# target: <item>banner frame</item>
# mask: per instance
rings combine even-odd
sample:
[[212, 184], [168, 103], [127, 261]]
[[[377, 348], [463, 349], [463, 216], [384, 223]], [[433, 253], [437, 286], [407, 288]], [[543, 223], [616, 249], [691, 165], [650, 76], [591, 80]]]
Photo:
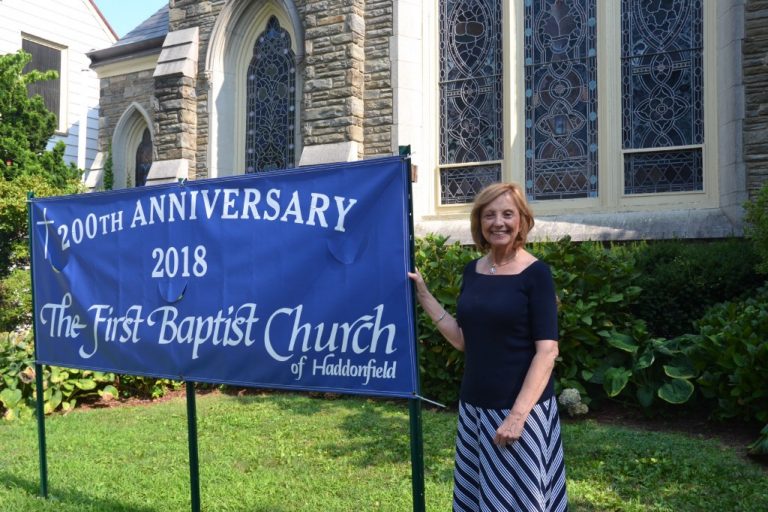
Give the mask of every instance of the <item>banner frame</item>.
[[[102, 272], [99, 282], [94, 281], [93, 290], [107, 289], [104, 285], [109, 285], [108, 289], [115, 289], [116, 286], [123, 290], [122, 296], [127, 303], [123, 307], [131, 304], [136, 304], [127, 310], [138, 309], [136, 318], [119, 317], [121, 314], [127, 314], [125, 309], [119, 310], [116, 306], [116, 313], [112, 313], [112, 306], [115, 304], [101, 295], [97, 301], [101, 300], [103, 304], [98, 304], [97, 312], [101, 310], [105, 312], [99, 320], [101, 330], [106, 325], [106, 320], [119, 322], [127, 318], [126, 322], [133, 322], [134, 330], [131, 331], [134, 338], [125, 344], [126, 347], [140, 340], [143, 342], [135, 346], [136, 350], [113, 351], [117, 346], [121, 346], [123, 342], [122, 336], [118, 343], [114, 338], [118, 323], [109, 324], [112, 339], [107, 340], [97, 338], [95, 342], [89, 328], [83, 331], [82, 327], [90, 327], [88, 324], [75, 326], [69, 340], [85, 339], [85, 344], [80, 347], [80, 357], [70, 349], [63, 350], [52, 332], [47, 334], [47, 328], [41, 326], [45, 324], [45, 319], [38, 318], [38, 306], [35, 305], [34, 313], [35, 325], [40, 328], [40, 335], [36, 339], [36, 346], [39, 350], [36, 352], [36, 361], [47, 365], [80, 368], [86, 370], [121, 373], [185, 381], [190, 380], [201, 383], [228, 384], [233, 386], [272, 388], [286, 391], [338, 392], [344, 394], [358, 394], [364, 396], [379, 396], [385, 398], [411, 398], [414, 394], [418, 394], [418, 361], [414, 345], [416, 340], [402, 346], [407, 351], [397, 351], [392, 356], [387, 356], [377, 362], [386, 369], [385, 362], [399, 362], [398, 367], [406, 366], [406, 371], [402, 371], [399, 367], [395, 377], [379, 378], [378, 372], [383, 368], [376, 368], [378, 384], [373, 386], [374, 379], [371, 379], [371, 384], [363, 384], [362, 386], [348, 378], [358, 375], [355, 373], [326, 373], [324, 360], [321, 363], [322, 373], [313, 371], [314, 380], [292, 379], [288, 372], [274, 380], [269, 371], [275, 372], [280, 365], [287, 366], [283, 359], [271, 352], [269, 357], [264, 354], [264, 347], [259, 347], [261, 340], [250, 349], [253, 350], [258, 348], [259, 354], [264, 354], [264, 362], [269, 364], [266, 366], [267, 372], [248, 373], [236, 368], [238, 365], [228, 365], [233, 359], [226, 349], [219, 348], [215, 360], [204, 365], [195, 364], [198, 343], [193, 344], [186, 338], [183, 341], [180, 337], [172, 340], [157, 332], [158, 327], [154, 327], [155, 331], [149, 333], [151, 336], [136, 337], [136, 329], [150, 325], [160, 325], [160, 319], [165, 313], [155, 315], [155, 320], [150, 324], [145, 316], [142, 316], [141, 306], [151, 315], [162, 310], [166, 304], [173, 304], [174, 300], [180, 300], [183, 295], [194, 309], [189, 315], [201, 315], [198, 319], [192, 316], [186, 317], [183, 309], [179, 309], [179, 320], [209, 321], [216, 314], [216, 308], [222, 308], [217, 314], [224, 314], [223, 324], [227, 330], [228, 322], [242, 320], [224, 311], [229, 303], [230, 311], [233, 304], [237, 308], [238, 300], [242, 306], [251, 306], [255, 312], [258, 302], [259, 311], [264, 311], [265, 307], [268, 315], [271, 312], [268, 322], [277, 315], [279, 320], [275, 323], [283, 327], [294, 321], [297, 326], [300, 318], [310, 316], [308, 322], [316, 321], [315, 328], [321, 328], [320, 321], [329, 323], [326, 330], [335, 333], [336, 322], [346, 327], [346, 322], [359, 325], [357, 332], [370, 333], [373, 330], [370, 326], [375, 323], [375, 336], [379, 336], [382, 331], [384, 337], [393, 335], [387, 333], [392, 330], [392, 325], [397, 324], [397, 331], [411, 336], [410, 325], [415, 325], [416, 319], [412, 308], [400, 307], [408, 301], [413, 302], [413, 294], [410, 291], [410, 283], [407, 284], [399, 282], [393, 288], [389, 288], [389, 284], [378, 284], [385, 287], [380, 290], [387, 295], [364, 295], [372, 299], [376, 297], [387, 297], [377, 308], [358, 310], [355, 315], [363, 315], [356, 319], [347, 317], [311, 317], [312, 308], [320, 306], [322, 311], [322, 299], [303, 305], [303, 299], [298, 299], [296, 302], [285, 302], [293, 300], [296, 296], [282, 295], [282, 303], [279, 298], [262, 304], [261, 300], [248, 299], [253, 296], [243, 293], [244, 288], [237, 288], [235, 285], [244, 281], [231, 280], [229, 289], [238, 291], [227, 296], [232, 302], [206, 302], [205, 295], [200, 293], [201, 288], [187, 288], [185, 282], [178, 299], [168, 298], [164, 294], [165, 286], [169, 286], [156, 278], [155, 271], [152, 272], [152, 281], [149, 280], [149, 254], [144, 255], [138, 264], [136, 259], [123, 260], [120, 267], [108, 263], [98, 263], [111, 261], [106, 243], [112, 244], [111, 241], [98, 242], [85, 250], [91, 253], [80, 251], [71, 252], [80, 240], [75, 239], [75, 223], [71, 226], [72, 234], [68, 240], [66, 228], [72, 219], [80, 225], [80, 239], [82, 240], [82, 226], [85, 222], [86, 213], [89, 221], [94, 220], [94, 231], [96, 235], [123, 236], [127, 238], [117, 238], [115, 241], [122, 244], [134, 244], [145, 235], [138, 231], [133, 231], [134, 221], [124, 231], [121, 220], [117, 232], [114, 228], [114, 218], [112, 230], [107, 232], [107, 229], [95, 220], [100, 213], [106, 213], [98, 218], [100, 223], [103, 216], [119, 214], [122, 220], [123, 214], [129, 219], [132, 210], [143, 210], [149, 212], [157, 199], [166, 199], [166, 197], [175, 195], [182, 197], [189, 192], [190, 196], [198, 194], [201, 197], [209, 191], [216, 193], [213, 205], [220, 191], [235, 191], [236, 198], [238, 188], [244, 198], [243, 189], [249, 192], [254, 189], [257, 194], [261, 190], [264, 197], [271, 182], [278, 181], [278, 187], [271, 186], [269, 192], [282, 190], [281, 207], [285, 209], [285, 213], [279, 220], [286, 222], [284, 218], [293, 207], [297, 194], [301, 193], [308, 203], [312, 195], [312, 207], [307, 204], [303, 206], [310, 210], [314, 208], [315, 188], [310, 184], [316, 179], [311, 174], [314, 170], [320, 171], [320, 183], [329, 183], [324, 191], [328, 196], [333, 196], [334, 186], [337, 187], [340, 195], [355, 197], [360, 200], [358, 208], [363, 208], [360, 212], [372, 212], [370, 217], [357, 214], [355, 215], [357, 235], [344, 238], [334, 237], [333, 239], [326, 234], [313, 238], [313, 252], [319, 249], [323, 252], [310, 254], [330, 259], [330, 261], [337, 264], [328, 266], [329, 272], [324, 274], [334, 277], [331, 279], [346, 278], [345, 269], [350, 269], [350, 276], [354, 275], [357, 280], [350, 290], [364, 294], [369, 289], [360, 278], [375, 279], [375, 276], [379, 275], [374, 258], [359, 258], [353, 255], [348, 262], [345, 259], [347, 256], [333, 251], [335, 247], [342, 247], [347, 240], [352, 242], [349, 246], [354, 246], [355, 243], [365, 248], [368, 245], [366, 256], [371, 252], [373, 241], [377, 241], [377, 246], [390, 257], [378, 264], [387, 263], [387, 275], [396, 275], [393, 272], [397, 272], [397, 278], [400, 279], [400, 272], [412, 266], [408, 236], [413, 236], [412, 203], [410, 198], [411, 177], [409, 173], [410, 159], [405, 158], [402, 155], [377, 158], [366, 161], [340, 162], [325, 165], [307, 166], [296, 171], [302, 175], [295, 180], [279, 183], [280, 178], [289, 175], [291, 170], [277, 170], [265, 174], [264, 179], [267, 181], [236, 181], [244, 176], [228, 176], [220, 178], [196, 180], [201, 183], [190, 192], [185, 189], [191, 182], [157, 185], [162, 188], [145, 195], [134, 191], [113, 201], [111, 198], [103, 194], [121, 194], [127, 192], [122, 190], [103, 192], [98, 199], [83, 199], [81, 204], [78, 200], [68, 200], [66, 196], [41, 198], [32, 201], [31, 220], [30, 220], [30, 254], [32, 259], [38, 259], [38, 263], [51, 258], [52, 268], [31, 265], [41, 282], [36, 284], [40, 293], [37, 293], [38, 303], [52, 315], [50, 311], [63, 311], [62, 316], [71, 311], [78, 314], [73, 316], [76, 323], [78, 318], [84, 318], [82, 311], [95, 302], [74, 301], [70, 310], [70, 304], [64, 306], [61, 294], [71, 290], [75, 297], [90, 296], [90, 281], [80, 281], [80, 275], [86, 276], [94, 272]], [[220, 230], [224, 237], [228, 237], [228, 243], [239, 243], [246, 240], [250, 247], [277, 247], [275, 243], [256, 245], [249, 236], [250, 224], [239, 224], [237, 228], [230, 228], [235, 224], [226, 224], [234, 221], [225, 221], [215, 215], [212, 219], [209, 205], [204, 206], [208, 216], [207, 219], [203, 219], [201, 204], [204, 202], [198, 199], [197, 217], [194, 212], [195, 199], [191, 199], [190, 207], [193, 209], [189, 224], [181, 222], [171, 225], [174, 220], [172, 211], [169, 214], [168, 226], [159, 231], [158, 228], [165, 224], [163, 219], [153, 226], [152, 218], [147, 225], [142, 212], [142, 220], [137, 227], [140, 229], [153, 229], [153, 231], [145, 234], [152, 237], [161, 237], [153, 240], [162, 240], [166, 233], [175, 234], [175, 243], [173, 237], [170, 242], [149, 242], [157, 244], [152, 253], [152, 264], [158, 263], [155, 269], [159, 268], [160, 261], [155, 261], [155, 252], [161, 252], [164, 243], [171, 244], [166, 247], [175, 253], [178, 245], [184, 245], [185, 242], [180, 242], [177, 226], [182, 226], [192, 234], [205, 229], [195, 243], [205, 245], [215, 246]], [[363, 368], [361, 359], [364, 352], [344, 349], [332, 358], [334, 372], [349, 371], [351, 362], [351, 370], [371, 372], [373, 367]], [[51, 251], [48, 250], [48, 230], [64, 233], [61, 252], [64, 258], [64, 266], [67, 258], [74, 262], [74, 270], [61, 271], [61, 281], [59, 277], [59, 263]], [[368, 172], [373, 184], [383, 184], [387, 186], [387, 197], [392, 201], [384, 202], [377, 198], [375, 192], [379, 189], [368, 184], [368, 187], [350, 184], [348, 190], [344, 180], [346, 177], [353, 177], [357, 170]], [[256, 222], [263, 225], [257, 229], [266, 231], [257, 231], [259, 236], [271, 236], [280, 232], [275, 232], [281, 222], [265, 222], [274, 220], [277, 215], [267, 220], [266, 211], [261, 211], [263, 220], [259, 220], [258, 214], [251, 210], [254, 207], [250, 201], [247, 203], [249, 209], [254, 215], [251, 220], [238, 220], [237, 222]], [[360, 226], [369, 225], [372, 219], [376, 219], [376, 226], [385, 227], [387, 236], [383, 237], [366, 235], [361, 237], [360, 235], [371, 231], [361, 231]], [[119, 272], [137, 273], [135, 265], [140, 265], [138, 269], [148, 275], [140, 280], [132, 279], [126, 282], [123, 278], [116, 282], [115, 279]], [[272, 282], [262, 276], [270, 274], [261, 273], [262, 277], [250, 277], [248, 282], [256, 286], [273, 286], [274, 280]], [[149, 296], [156, 296], [158, 290], [152, 292], [152, 286], [157, 281], [161, 299], [157, 297], [150, 303], [138, 302]], [[323, 356], [326, 352], [308, 352], [305, 346], [302, 352], [297, 348], [294, 353], [298, 357], [301, 354]], [[230, 344], [232, 352], [244, 350], [243, 342], [239, 339]], [[229, 268], [220, 264], [214, 267], [220, 276], [232, 276], [232, 273], [224, 273], [223, 270]], [[381, 221], [388, 217], [387, 212], [397, 213], [397, 223]], [[200, 342], [201, 349], [211, 350], [211, 337]], [[209, 286], [220, 281], [210, 282], [210, 276], [215, 276], [209, 271], [203, 286]], [[254, 325], [264, 326], [267, 318], [254, 318]], [[390, 316], [395, 324], [385, 325], [388, 321], [383, 319], [391, 310], [395, 312]], [[322, 285], [333, 289], [336, 282], [326, 279]], [[288, 240], [296, 242], [295, 230], [286, 235]], [[187, 354], [183, 350], [193, 349], [192, 361], [186, 360]], [[161, 347], [154, 341], [156, 336], [160, 338], [159, 342], [163, 349], [169, 349], [161, 355], [159, 348]], [[122, 323], [121, 332], [127, 333], [130, 323]], [[271, 204], [268, 196], [261, 204], [267, 209]], [[177, 281], [187, 281], [191, 283], [197, 278], [188, 276]], [[174, 317], [171, 319], [171, 328], [167, 332], [175, 332]], [[84, 348], [92, 349], [92, 353], [85, 356], [82, 353]], [[294, 276], [293, 272], [288, 274], [282, 268], [280, 276]], [[213, 341], [216, 346], [224, 347], [227, 345], [226, 340], [220, 346], [217, 339]], [[243, 259], [234, 264], [239, 266], [233, 268], [242, 269]], [[336, 170], [343, 171], [348, 174], [337, 174], [335, 178], [332, 175]], [[301, 213], [298, 214], [298, 220], [295, 224], [306, 224], [301, 220]], [[89, 258], [93, 258], [94, 264], [98, 263], [91, 270]], [[387, 172], [377, 173], [377, 165]], [[310, 220], [305, 223], [314, 226], [310, 211]], [[205, 221], [190, 228], [193, 218], [195, 223]], [[309, 277], [317, 274], [295, 274]], [[336, 202], [340, 209], [339, 200], [344, 198], [336, 197]], [[90, 312], [85, 315], [86, 319], [92, 319]], [[142, 246], [148, 253], [150, 245]], [[115, 205], [112, 210], [109, 209], [110, 202]], [[293, 185], [293, 199], [291, 199], [291, 186]], [[354, 194], [357, 192], [369, 202]], [[82, 216], [72, 212], [83, 211]], [[93, 241], [94, 235], [89, 235], [87, 238]], [[326, 242], [328, 247], [318, 247]], [[145, 284], [137, 286], [134, 283], [143, 282]], [[71, 296], [64, 297], [72, 303]], [[301, 316], [302, 305], [304, 308], [304, 316]], [[250, 288], [258, 291], [266, 288]], [[293, 339], [291, 339], [291, 350], [293, 352]], [[290, 352], [281, 355], [294, 356]], [[158, 361], [157, 364], [149, 364], [150, 361]], [[86, 283], [86, 288], [77, 282]], [[384, 328], [379, 330], [379, 321]], [[333, 233], [333, 222], [331, 222], [331, 233]], [[381, 283], [392, 283], [384, 279]], [[248, 214], [243, 216], [242, 219], [248, 219]], [[387, 313], [384, 313], [384, 306], [387, 306]], [[324, 219], [321, 221], [323, 226], [326, 227]], [[378, 302], [370, 302], [371, 307]], [[246, 253], [242, 251], [230, 251], [231, 252]], [[336, 227], [336, 231], [345, 231]], [[178, 283], [172, 286], [177, 287], [181, 285]], [[372, 355], [373, 358], [383, 354]], [[225, 199], [219, 201], [220, 206]], [[73, 240], [70, 248], [69, 240]], [[226, 367], [234, 371], [224, 370]], [[127, 283], [124, 289], [122, 283]], [[303, 333], [297, 336], [307, 336]], [[111, 346], [108, 352], [103, 352]], [[344, 311], [337, 307], [337, 311]], [[342, 368], [342, 361], [346, 366]], [[357, 202], [356, 198], [350, 201]], [[49, 286], [47, 283], [56, 283]], [[346, 338], [343, 345], [346, 347]], [[154, 356], [163, 356], [156, 359]], [[126, 361], [118, 364], [117, 361]], [[45, 245], [42, 238], [45, 237]], [[305, 329], [303, 323], [301, 329]], [[69, 316], [66, 320], [71, 321]], [[40, 225], [51, 225], [50, 227]], [[63, 323], [60, 319], [59, 325]], [[315, 343], [320, 343], [319, 339]]]
[[[411, 458], [412, 500], [414, 512], [425, 512], [425, 501], [422, 410], [421, 411], [418, 332], [414, 286], [410, 283], [414, 351], [415, 367], [413, 371], [415, 375], [415, 391], [412, 397], [408, 398]], [[181, 378], [185, 382], [190, 485], [190, 503], [192, 512], [200, 512], [201, 506], [195, 382]], [[43, 371], [43, 364], [39, 362], [37, 352], [37, 330], [33, 328], [36, 392], [36, 412], [40, 474], [40, 496], [47, 500], [49, 496], [48, 483], [47, 446], [45, 428]], [[415, 237], [414, 233], [410, 146], [399, 146], [399, 157], [406, 163], [404, 167], [406, 187], [406, 212], [409, 229], [407, 241], [410, 265], [409, 270], [414, 271], [414, 247]], [[37, 311], [34, 281], [33, 260], [33, 223], [32, 204], [33, 192], [27, 192], [29, 250], [30, 254], [30, 275], [32, 282], [31, 293], [33, 317]], [[294, 389], [293, 392], [304, 394], [312, 392], [306, 389]], [[349, 393], [351, 395], [367, 396], [363, 393]], [[380, 394], [371, 396], [387, 397]]]

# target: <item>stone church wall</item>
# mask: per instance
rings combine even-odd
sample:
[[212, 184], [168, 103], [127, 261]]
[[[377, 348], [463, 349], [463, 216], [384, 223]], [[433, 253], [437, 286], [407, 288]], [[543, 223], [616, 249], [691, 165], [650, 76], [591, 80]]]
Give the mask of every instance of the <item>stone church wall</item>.
[[[393, 31], [393, 0], [294, 0], [294, 4], [304, 25], [304, 59], [299, 65], [303, 85], [300, 118], [303, 147], [350, 142], [356, 143], [359, 158], [392, 154], [393, 93], [391, 75], [390, 42]], [[144, 80], [143, 93], [158, 98], [158, 115], [156, 139], [157, 152], [161, 160], [184, 157], [190, 161], [190, 178], [201, 178], [207, 175], [209, 135], [208, 98], [209, 85], [205, 70], [205, 58], [214, 24], [225, 3], [221, 0], [175, 0], [171, 6], [168, 30], [173, 31], [196, 27], [199, 31], [198, 74], [197, 79], [179, 84], [180, 90], [188, 91], [185, 98], [173, 93], [174, 83], [166, 79], [161, 81]], [[172, 122], [178, 122], [193, 133], [180, 133]], [[189, 108], [193, 109], [196, 119], [192, 120]], [[156, 87], [163, 90], [148, 90]]]
[[749, 196], [753, 197], [768, 180], [768, 0], [747, 0], [745, 7], [745, 36], [743, 50], [743, 70], [745, 90], [744, 153], [744, 159], [747, 169], [747, 184]]
[[145, 70], [123, 75], [119, 75], [101, 79], [100, 84], [100, 111], [98, 144], [101, 151], [106, 152], [111, 144], [112, 137], [118, 122], [122, 116], [133, 103], [140, 105], [148, 115], [153, 116], [152, 101], [154, 94], [154, 83], [152, 79], [152, 70]]

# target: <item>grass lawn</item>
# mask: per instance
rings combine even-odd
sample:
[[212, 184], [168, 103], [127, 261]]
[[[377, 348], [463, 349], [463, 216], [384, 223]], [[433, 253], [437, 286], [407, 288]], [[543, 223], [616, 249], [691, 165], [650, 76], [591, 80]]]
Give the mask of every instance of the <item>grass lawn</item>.
[[[212, 393], [197, 397], [201, 495], [203, 511], [306, 512], [411, 511], [410, 448], [407, 404], [353, 397], [330, 400], [280, 393], [238, 397]], [[0, 424], [0, 511], [113, 512], [165, 512], [190, 510], [185, 401], [183, 397], [148, 405], [81, 410], [46, 418], [50, 500], [39, 499], [39, 473], [36, 426], [33, 421]], [[657, 433], [599, 424], [591, 420], [564, 423], [563, 430], [571, 511], [768, 511], [768, 471], [715, 440], [705, 440], [676, 433]], [[423, 411], [426, 511], [450, 511], [455, 412]]]

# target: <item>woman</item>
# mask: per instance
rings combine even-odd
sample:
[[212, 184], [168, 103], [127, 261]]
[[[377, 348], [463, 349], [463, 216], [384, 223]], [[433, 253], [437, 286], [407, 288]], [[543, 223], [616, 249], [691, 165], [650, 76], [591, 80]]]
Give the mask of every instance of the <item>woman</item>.
[[550, 268], [524, 249], [527, 235], [535, 223], [520, 186], [497, 182], [477, 194], [471, 214], [471, 233], [477, 246], [485, 255], [465, 266], [456, 319], [448, 314], [429, 291], [418, 271], [408, 275], [415, 283], [418, 300], [444, 337], [457, 349], [465, 352], [465, 368], [461, 387], [454, 476], [453, 511], [561, 511], [567, 509], [562, 444], [552, 373], [558, 350], [557, 300]]

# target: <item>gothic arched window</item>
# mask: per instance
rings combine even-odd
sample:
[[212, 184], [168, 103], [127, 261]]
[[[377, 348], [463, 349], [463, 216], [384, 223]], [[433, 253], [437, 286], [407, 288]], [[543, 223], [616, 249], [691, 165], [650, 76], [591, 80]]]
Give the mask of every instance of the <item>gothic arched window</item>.
[[294, 167], [295, 161], [294, 123], [295, 115], [295, 86], [296, 76], [295, 55], [291, 47], [291, 38], [287, 31], [281, 28], [277, 18], [271, 17], [264, 31], [257, 39], [247, 74], [247, 107], [245, 168], [248, 174], [259, 171]]
[[140, 142], [136, 151], [135, 164], [135, 186], [145, 186], [150, 168], [152, 164], [152, 144], [151, 135], [149, 129], [145, 128]]

